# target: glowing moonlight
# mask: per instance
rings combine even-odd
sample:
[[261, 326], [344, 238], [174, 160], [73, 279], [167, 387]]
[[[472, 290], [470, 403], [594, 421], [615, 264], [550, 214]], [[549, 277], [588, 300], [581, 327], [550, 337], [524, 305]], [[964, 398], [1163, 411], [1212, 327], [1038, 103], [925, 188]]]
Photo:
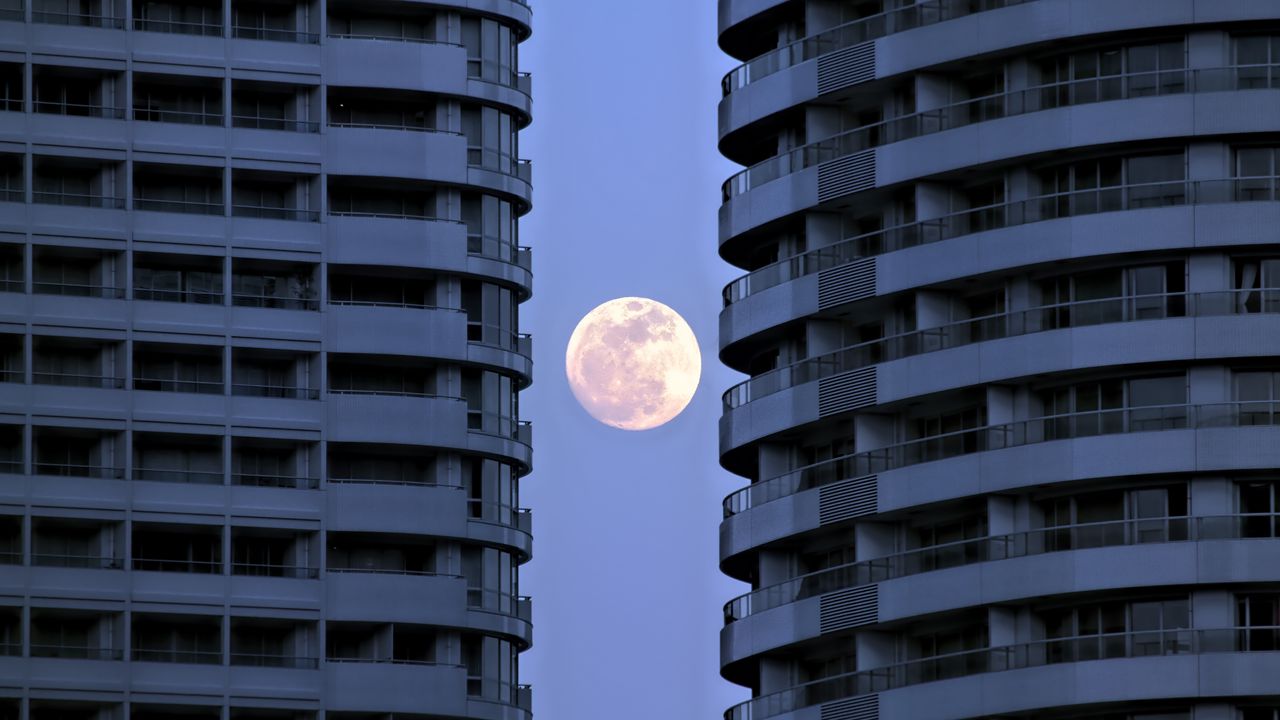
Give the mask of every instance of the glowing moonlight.
[[691, 329], [681, 316], [664, 304], [642, 297], [624, 297], [598, 305], [580, 321], [569, 340], [566, 352], [566, 373], [574, 395], [587, 412], [603, 423], [626, 430], [654, 429], [676, 417], [692, 399], [700, 378], [701, 359], [697, 341]]

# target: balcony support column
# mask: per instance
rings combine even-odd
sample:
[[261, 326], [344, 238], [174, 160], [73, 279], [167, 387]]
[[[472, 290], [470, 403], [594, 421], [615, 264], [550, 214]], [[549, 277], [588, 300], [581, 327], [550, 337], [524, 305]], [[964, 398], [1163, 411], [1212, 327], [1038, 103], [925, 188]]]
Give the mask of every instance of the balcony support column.
[[1236, 618], [1234, 597], [1231, 591], [1223, 589], [1199, 589], [1191, 592], [1191, 623], [1194, 627], [1203, 629], [1228, 628], [1236, 625]]
[[1188, 67], [1192, 69], [1201, 68], [1222, 68], [1232, 64], [1230, 35], [1225, 31], [1214, 29], [1200, 29], [1196, 28], [1187, 34]]

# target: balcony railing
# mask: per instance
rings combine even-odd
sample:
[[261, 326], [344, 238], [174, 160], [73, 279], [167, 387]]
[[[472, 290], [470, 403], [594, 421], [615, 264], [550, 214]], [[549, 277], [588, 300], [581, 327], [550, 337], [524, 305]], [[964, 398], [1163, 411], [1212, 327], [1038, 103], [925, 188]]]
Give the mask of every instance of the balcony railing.
[[281, 29], [245, 26], [232, 26], [232, 37], [236, 39], [243, 39], [279, 42], [289, 42], [303, 44], [319, 44], [319, 35], [316, 33], [286, 29]]
[[346, 567], [330, 565], [326, 567], [326, 573], [354, 574], [383, 574], [408, 576], [454, 578], [461, 579], [459, 575], [441, 572], [422, 570], [415, 570], [392, 566], [378, 567]]
[[[21, 188], [7, 187], [0, 187], [0, 202], [25, 203], [26, 199], [25, 191]], [[0, 177], [0, 182], [4, 179]]]
[[17, 369], [4, 368], [0, 370], [0, 382], [21, 383], [25, 382], [25, 374], [23, 370]]
[[168, 302], [214, 305], [223, 305], [223, 293], [218, 291], [186, 289], [140, 287], [135, 286], [133, 290], [133, 300]]
[[294, 386], [272, 385], [242, 384], [232, 384], [232, 395], [241, 396], [292, 399], [315, 400], [319, 398], [319, 390]]
[[1280, 178], [1265, 176], [1202, 181], [1174, 181], [1113, 186], [1052, 194], [976, 208], [862, 234], [767, 265], [728, 284], [721, 293], [726, 307], [763, 290], [834, 267], [865, 258], [981, 232], [1064, 218], [1119, 211], [1161, 207], [1280, 200]]
[[22, 655], [22, 644], [19, 642], [0, 642], [0, 656], [19, 657]]
[[1170, 542], [1280, 537], [1280, 514], [1267, 513], [1217, 516], [1145, 518], [1065, 525], [939, 544], [821, 570], [746, 593], [724, 604], [725, 625], [761, 612], [838, 590], [949, 568], [1063, 551]]
[[1117, 323], [1185, 317], [1211, 317], [1237, 314], [1280, 313], [1280, 289], [1269, 288], [1201, 293], [1172, 293], [1130, 296], [1047, 305], [966, 320], [861, 343], [759, 374], [730, 388], [722, 396], [723, 408], [726, 412], [775, 393], [850, 370], [919, 355], [982, 342], [1060, 329]]
[[232, 210], [232, 216], [249, 218], [285, 220], [307, 222], [318, 222], [320, 213], [315, 210], [311, 210], [281, 207], [240, 205], [233, 205]]
[[1280, 70], [1280, 65], [1252, 65], [1201, 69], [1183, 69], [1121, 74], [1052, 83], [980, 97], [856, 128], [783, 153], [746, 168], [729, 178], [722, 186], [722, 200], [726, 202], [739, 195], [783, 176], [861, 151], [982, 122], [1060, 108], [1118, 100], [1167, 95], [1232, 91], [1257, 87], [1256, 76], [1261, 71], [1265, 82], [1267, 74]]
[[729, 72], [722, 80], [722, 94], [726, 96], [760, 79], [824, 54], [889, 35], [977, 13], [1024, 3], [1033, 0], [920, 0], [917, 4], [857, 19], [799, 40], [760, 55]]
[[459, 43], [439, 40], [432, 38], [424, 38], [378, 34], [335, 33], [331, 32], [327, 35], [330, 39], [347, 40], [356, 40], [415, 43], [452, 46], [460, 48], [464, 47]]
[[319, 133], [319, 122], [280, 118], [253, 116], [237, 116], [232, 117], [232, 126], [238, 128], [285, 131], [303, 133]]
[[36, 658], [54, 658], [117, 661], [123, 660], [123, 649], [68, 645], [42, 645], [32, 644], [29, 650], [29, 657]]
[[33, 466], [33, 474], [40, 475], [85, 478], [112, 479], [123, 479], [125, 473], [123, 468], [119, 467], [64, 463], [50, 463], [36, 461]]
[[0, 279], [0, 292], [5, 292], [22, 293], [25, 289], [25, 281], [21, 279], [9, 279]]
[[133, 117], [134, 121], [172, 123], [193, 125], [216, 126], [223, 126], [223, 116], [222, 112], [170, 110], [133, 106]]
[[220, 471], [201, 471], [178, 469], [133, 467], [133, 481], [144, 481], [215, 485], [224, 484], [224, 473]]
[[1280, 639], [1280, 627], [1258, 626], [1206, 629], [1156, 629], [1049, 639], [1014, 645], [972, 650], [914, 660], [878, 668], [854, 672], [814, 681], [752, 699], [731, 708], [724, 713], [725, 720], [760, 720], [827, 702], [945, 679], [1057, 664], [1111, 659], [1275, 650]]
[[111, 389], [120, 389], [124, 387], [126, 381], [122, 377], [37, 371], [32, 371], [32, 380], [34, 384]]
[[1280, 424], [1280, 401], [1239, 401], [1220, 404], [1144, 406], [1047, 416], [1004, 424], [987, 426], [922, 438], [827, 460], [760, 481], [727, 495], [723, 503], [725, 518], [748, 509], [804, 491], [863, 476], [963, 455], [1058, 440], [1109, 434]]
[[123, 299], [125, 295], [125, 288], [93, 284], [83, 284], [63, 282], [33, 282], [33, 293], [38, 294], [43, 294], [78, 297], [90, 297], [110, 299]]
[[200, 574], [223, 574], [223, 563], [219, 561], [208, 561], [181, 559], [151, 558], [135, 558], [131, 559], [130, 566], [132, 570]]
[[[0, 473], [11, 474], [20, 474], [24, 472], [24, 464], [22, 460], [0, 459]], [[4, 380], [3, 375], [0, 375], [0, 381]]]
[[319, 311], [320, 302], [318, 298], [310, 297], [286, 297], [255, 294], [232, 294], [232, 302], [233, 306], [314, 311]]
[[365, 211], [359, 210], [340, 210], [329, 208], [328, 215], [342, 217], [395, 219], [440, 222], [459, 222], [444, 218], [408, 211], [399, 212], [374, 210]]
[[[23, 552], [14, 550], [0, 550], [0, 565], [23, 565]], [[16, 546], [19, 543], [11, 542], [10, 547]]]
[[220, 37], [224, 35], [221, 23], [190, 22], [159, 19], [138, 18], [134, 17], [134, 30], [140, 31], [205, 36]]
[[73, 26], [96, 27], [112, 29], [124, 29], [125, 25], [124, 18], [110, 15], [62, 12], [57, 12], [33, 10], [32, 15], [32, 22], [38, 23]]
[[319, 485], [319, 478], [313, 477], [301, 477], [285, 475], [277, 475], [258, 473], [234, 473], [231, 477], [232, 484], [241, 486], [298, 489], [317, 489]]
[[423, 486], [461, 489], [460, 486], [441, 485], [425, 476], [419, 479], [360, 477], [335, 477], [331, 475], [327, 481], [331, 484], [370, 484], [404, 486]]
[[136, 390], [205, 394], [223, 394], [223, 383], [219, 381], [181, 380], [169, 378], [149, 378], [134, 376], [133, 387]]
[[318, 658], [256, 653], [240, 653], [232, 652], [230, 656], [230, 664], [234, 666], [265, 667], [310, 670], [317, 669], [319, 664]]
[[45, 101], [34, 101], [33, 106], [34, 113], [82, 117], [88, 117], [110, 119], [124, 119], [125, 113], [123, 108], [95, 105], [90, 105]]
[[233, 575], [261, 577], [268, 577], [302, 579], [315, 579], [319, 577], [319, 568], [311, 567], [303, 567], [287, 564], [272, 564], [233, 562], [231, 569]]
[[86, 194], [59, 192], [33, 191], [32, 196], [32, 203], [63, 206], [90, 207], [112, 209], [125, 209], [125, 198]]
[[30, 565], [44, 567], [74, 568], [81, 569], [110, 569], [115, 570], [122, 569], [124, 565], [122, 558], [71, 554], [32, 553]]
[[134, 196], [133, 206], [134, 210], [145, 211], [220, 216], [225, 216], [225, 207], [221, 201], [214, 202], [183, 200], [154, 199]]
[[131, 651], [131, 660], [141, 662], [154, 662], [211, 665], [222, 665], [222, 653], [215, 651], [200, 651], [140, 648], [136, 647]]

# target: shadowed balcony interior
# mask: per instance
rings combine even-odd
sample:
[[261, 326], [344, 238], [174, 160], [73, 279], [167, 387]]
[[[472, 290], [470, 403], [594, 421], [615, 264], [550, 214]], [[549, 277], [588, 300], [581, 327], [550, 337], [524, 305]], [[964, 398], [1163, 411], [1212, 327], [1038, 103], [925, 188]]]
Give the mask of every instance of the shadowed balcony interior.
[[232, 37], [255, 40], [282, 42], [315, 43], [319, 41], [316, 30], [320, 16], [316, 11], [315, 3], [305, 1], [285, 0], [231, 0], [232, 24]]
[[[232, 79], [232, 127], [314, 133], [319, 131], [319, 88], [314, 86]], [[254, 28], [237, 26], [236, 33], [282, 33], [293, 34], [292, 30], [266, 27], [271, 21], [265, 17]], [[293, 9], [292, 2], [287, 7]]]
[[318, 221], [319, 187], [314, 176], [236, 169], [232, 176], [232, 214], [239, 217], [303, 221]]
[[413, 308], [431, 308], [444, 306], [439, 297], [435, 274], [423, 271], [380, 267], [331, 266], [328, 283], [330, 304], [341, 305], [360, 305]]
[[182, 345], [163, 343], [134, 343], [133, 388], [139, 390], [209, 394], [220, 394], [224, 393], [223, 372], [223, 348], [216, 346]]
[[223, 574], [223, 547], [221, 526], [201, 526], [135, 522], [132, 525], [132, 547], [131, 567], [135, 570], [208, 574]]
[[25, 97], [24, 88], [24, 69], [22, 63], [10, 62], [0, 62], [0, 110], [22, 112]]
[[121, 73], [101, 69], [68, 67], [49, 65], [35, 65], [32, 70], [33, 103], [32, 108], [35, 113], [116, 119], [123, 119], [125, 104], [120, 96], [123, 91], [123, 78]]
[[409, 397], [429, 397], [437, 395], [438, 381], [438, 369], [415, 359], [393, 356], [343, 355], [330, 354], [329, 359], [328, 376], [330, 393], [404, 396]]
[[32, 289], [34, 293], [79, 297], [97, 297], [111, 299], [124, 298], [125, 274], [124, 258], [120, 253], [85, 248], [33, 245]]
[[133, 4], [133, 22], [134, 30], [150, 32], [203, 36], [223, 36], [223, 4], [215, 0], [147, 0]]
[[436, 572], [437, 545], [429, 539], [417, 536], [400, 536], [384, 533], [329, 532], [326, 566], [331, 571], [410, 574], [432, 574]]
[[225, 215], [222, 181], [223, 172], [221, 168], [190, 165], [184, 166], [154, 163], [135, 163], [133, 172], [134, 186], [134, 209], [150, 211], [220, 216]]
[[319, 389], [314, 387], [319, 370], [319, 357], [311, 353], [299, 353], [280, 350], [266, 350], [250, 348], [232, 348], [232, 394], [245, 396], [310, 400], [319, 399]]
[[119, 569], [123, 567], [124, 543], [124, 529], [123, 516], [111, 520], [105, 519], [98, 520], [36, 516], [31, 519], [31, 564], [35, 566], [95, 569]]
[[316, 551], [318, 544], [317, 534], [313, 532], [287, 530], [275, 528], [233, 527], [231, 531], [232, 574], [266, 577], [316, 578], [319, 574], [319, 559]]
[[317, 267], [311, 264], [277, 261], [234, 258], [232, 262], [232, 304], [241, 306], [303, 310], [319, 310]]
[[36, 426], [33, 430], [33, 474], [108, 479], [121, 479], [124, 473], [124, 460], [123, 433], [116, 431], [108, 431], [74, 428]]
[[114, 209], [124, 208], [124, 163], [120, 161], [102, 161], [65, 157], [35, 156], [32, 163], [32, 202], [43, 204]]
[[126, 374], [123, 360], [124, 343], [120, 341], [46, 336], [35, 336], [32, 345], [32, 383], [92, 388], [117, 389], [124, 387]]
[[133, 436], [133, 479], [138, 480], [203, 484], [222, 484], [224, 479], [222, 449], [223, 440], [221, 436], [209, 435], [190, 435], [175, 433], [142, 432], [134, 431]]
[[23, 563], [24, 552], [23, 529], [23, 518], [17, 515], [5, 514], [0, 514], [0, 564], [6, 564], [19, 565]]
[[64, 610], [48, 608], [32, 608], [30, 622], [31, 636], [30, 657], [66, 658], [94, 660], [116, 660], [123, 658], [123, 616], [117, 613], [77, 610]]
[[328, 468], [330, 483], [357, 483], [427, 485], [437, 484], [438, 471], [436, 455], [413, 446], [343, 443], [331, 443], [329, 447]]
[[135, 74], [133, 84], [133, 120], [144, 121], [219, 126], [223, 125], [223, 86], [220, 80], [213, 78], [150, 74]]
[[0, 292], [23, 292], [25, 288], [25, 250], [21, 245], [14, 243], [0, 243]]
[[379, 90], [343, 87], [330, 87], [327, 94], [328, 110], [328, 122], [331, 127], [375, 128], [432, 131], [440, 127], [439, 112], [445, 104], [437, 102], [433, 94], [399, 90]]
[[315, 489], [318, 485], [319, 448], [316, 443], [267, 438], [232, 438], [232, 484], [249, 486], [306, 489]]
[[355, 2], [351, 0], [336, 0], [328, 4], [328, 25], [330, 37], [351, 38], [373, 38], [404, 41], [435, 42], [443, 36], [443, 29], [439, 28], [440, 20], [445, 19], [428, 9], [420, 9], [398, 2]]
[[344, 176], [330, 176], [328, 189], [329, 213], [333, 215], [363, 217], [373, 217], [429, 220], [441, 217], [438, 207], [438, 195], [435, 187], [427, 183], [407, 180], [363, 178]]
[[132, 615], [132, 660], [140, 662], [176, 663], [206, 665], [218, 665], [223, 663], [223, 648], [221, 628], [222, 618], [217, 616], [190, 614], [142, 613], [135, 611]]

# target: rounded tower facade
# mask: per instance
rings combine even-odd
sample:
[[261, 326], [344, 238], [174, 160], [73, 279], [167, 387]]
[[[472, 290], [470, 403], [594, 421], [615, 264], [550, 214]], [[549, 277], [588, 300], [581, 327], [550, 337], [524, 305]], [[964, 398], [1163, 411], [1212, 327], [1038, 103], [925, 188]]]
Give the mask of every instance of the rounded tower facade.
[[754, 695], [725, 713], [726, 720], [959, 720], [977, 719], [1274, 720], [1280, 717], [1280, 540], [1280, 232], [1280, 9], [1268, 2], [1205, 0], [720, 0], [720, 46], [743, 64], [724, 77], [718, 123], [721, 153], [746, 167], [723, 184], [719, 245], [721, 256], [745, 273], [723, 290], [719, 357], [750, 378], [726, 391], [720, 429], [721, 465], [749, 483], [725, 498], [720, 568], [752, 589], [727, 603], [721, 641], [722, 675]]
[[531, 8], [522, 0], [0, 0], [0, 717], [9, 720], [385, 720], [391, 717], [528, 720], [531, 691], [518, 682], [518, 655], [532, 643], [530, 601], [519, 593], [517, 568], [531, 557], [531, 514], [519, 506], [519, 480], [531, 470], [531, 428], [518, 414], [518, 392], [532, 381], [531, 341], [518, 327], [519, 307], [532, 290], [530, 251], [519, 243], [518, 221], [531, 207], [530, 166], [518, 153], [518, 132], [531, 121], [530, 77], [518, 69], [518, 46], [531, 33]]

